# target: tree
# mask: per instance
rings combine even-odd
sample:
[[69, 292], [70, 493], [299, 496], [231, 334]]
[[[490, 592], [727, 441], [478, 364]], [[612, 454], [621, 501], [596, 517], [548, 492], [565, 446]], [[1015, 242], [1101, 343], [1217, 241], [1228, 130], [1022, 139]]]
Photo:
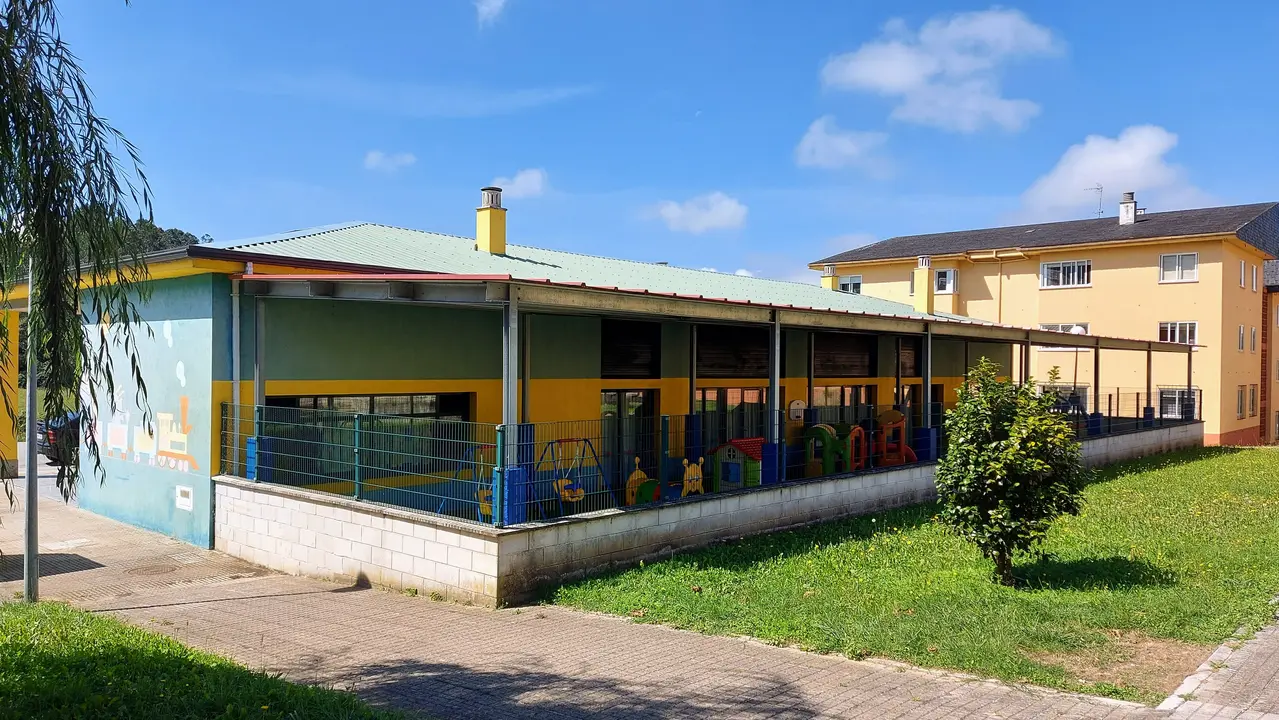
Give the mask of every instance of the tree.
[[[134, 331], [141, 321], [134, 303], [147, 295], [143, 251], [130, 232], [132, 216], [151, 217], [150, 193], [136, 148], [95, 112], [82, 69], [60, 35], [54, 0], [9, 0], [0, 10], [0, 310], [11, 310], [14, 285], [26, 281], [35, 297], [28, 324], [43, 375], [44, 417], [58, 417], [70, 410], [83, 387], [87, 395], [82, 411], [85, 444], [99, 477], [105, 479], [92, 429], [101, 392], [113, 403], [115, 394], [114, 350], [126, 358], [137, 389], [136, 401], [146, 409], [146, 394]], [[64, 497], [70, 497], [80, 479], [77, 466], [60, 467], [57, 484]], [[6, 399], [6, 412], [16, 418], [15, 404]], [[12, 362], [8, 353], [0, 353], [0, 362]], [[6, 388], [6, 398], [13, 398], [15, 388]], [[5, 489], [12, 499], [12, 486], [5, 480]]]
[[[1031, 382], [1018, 386], [1009, 379], [998, 377], [999, 366], [984, 357], [959, 389], [957, 406], [946, 417], [948, 451], [937, 467], [936, 485], [943, 508], [941, 517], [958, 535], [976, 544], [984, 556], [994, 561], [996, 580], [1007, 586], [1015, 585], [1012, 562], [1015, 554], [1029, 552], [1043, 541], [1053, 520], [1063, 514], [1077, 514], [1082, 507], [1082, 490], [1092, 475], [1083, 465], [1073, 427], [1064, 416], [1053, 412], [1054, 396], [1039, 394]], [[1050, 382], [1057, 383], [1057, 370], [1050, 372]]]

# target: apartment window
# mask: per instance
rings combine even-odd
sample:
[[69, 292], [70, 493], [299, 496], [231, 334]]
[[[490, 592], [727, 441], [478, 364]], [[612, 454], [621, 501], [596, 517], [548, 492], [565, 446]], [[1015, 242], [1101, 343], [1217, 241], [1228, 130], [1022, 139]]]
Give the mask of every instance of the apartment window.
[[1239, 268], [1239, 286], [1243, 289], [1246, 285], [1246, 261], [1240, 259]]
[[1250, 349], [1252, 353], [1257, 353], [1257, 328], [1251, 328], [1250, 341]]
[[1159, 412], [1160, 417], [1170, 419], [1183, 419], [1183, 410], [1189, 405], [1192, 409], [1195, 398], [1195, 390], [1183, 388], [1160, 388], [1158, 392]]
[[1041, 288], [1074, 287], [1085, 287], [1091, 285], [1091, 260], [1079, 260], [1077, 261], [1047, 262], [1041, 264]]
[[1179, 343], [1192, 345], [1196, 344], [1197, 334], [1197, 322], [1160, 322], [1159, 327], [1159, 341], [1164, 342]]
[[857, 294], [861, 294], [862, 276], [858, 275], [852, 275], [850, 276], [841, 276], [839, 279], [839, 290], [846, 293]]
[[915, 274], [912, 270], [909, 274], [909, 293], [912, 297], [915, 293]]
[[957, 271], [954, 269], [945, 269], [943, 270], [937, 270], [935, 276], [935, 288], [937, 294], [950, 294], [954, 293], [956, 285], [956, 275]]
[[[1090, 330], [1090, 324], [1086, 322], [1081, 323], [1042, 323], [1038, 326], [1041, 330], [1074, 334], [1089, 334]], [[1060, 347], [1042, 346], [1037, 348], [1040, 352], [1070, 351], [1078, 349], [1073, 347]], [[1082, 332], [1074, 331], [1076, 327], [1082, 328]]]
[[1243, 352], [1245, 348], [1245, 326], [1240, 324], [1238, 331], [1238, 351]]
[[1237, 388], [1237, 419], [1245, 419], [1246, 415], [1245, 397], [1246, 391], [1246, 385], [1239, 385]]
[[1258, 413], [1258, 385], [1254, 384], [1249, 386], [1249, 417], [1255, 417]]
[[1258, 267], [1255, 265], [1251, 265], [1251, 288], [1253, 292], [1258, 292]]
[[1183, 254], [1166, 254], [1160, 256], [1160, 282], [1170, 283], [1175, 282], [1190, 282], [1197, 281], [1197, 270], [1198, 260], [1197, 253], [1185, 253]]

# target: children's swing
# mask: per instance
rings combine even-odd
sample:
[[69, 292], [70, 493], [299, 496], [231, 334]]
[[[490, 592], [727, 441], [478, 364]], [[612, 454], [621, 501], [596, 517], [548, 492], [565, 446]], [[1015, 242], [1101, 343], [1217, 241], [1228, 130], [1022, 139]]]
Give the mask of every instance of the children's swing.
[[[477, 509], [477, 521], [486, 523], [493, 514], [493, 471], [496, 466], [496, 445], [484, 444], [468, 448], [459, 461], [453, 477], [459, 481], [464, 481], [464, 476], [470, 475], [469, 483], [475, 488], [474, 493]], [[445, 496], [437, 510], [437, 514], [445, 514], [446, 507], [453, 498]]]
[[[587, 493], [584, 480], [584, 475], [593, 473], [596, 479], [596, 490], [599, 490], [601, 465], [597, 454], [591, 441], [586, 438], [566, 438], [550, 441], [545, 445], [536, 467], [541, 470], [549, 460], [552, 474], [551, 481], [552, 499], [558, 502], [561, 516], [566, 514], [566, 503], [571, 507], [584, 500]], [[589, 458], [593, 463], [593, 467], [588, 467], [585, 461]]]

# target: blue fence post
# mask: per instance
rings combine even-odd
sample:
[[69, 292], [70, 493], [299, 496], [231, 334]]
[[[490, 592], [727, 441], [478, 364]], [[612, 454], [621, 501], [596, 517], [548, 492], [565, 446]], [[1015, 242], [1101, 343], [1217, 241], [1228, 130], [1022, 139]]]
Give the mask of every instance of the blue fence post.
[[250, 479], [256, 482], [260, 481], [262, 466], [263, 453], [261, 429], [262, 419], [261, 420], [262, 411], [262, 406], [254, 405], [254, 419], [253, 448], [253, 471], [250, 476]]
[[361, 414], [355, 414], [354, 419], [354, 483], [353, 497], [358, 500], [362, 498], [361, 444], [362, 435], [361, 430]]
[[496, 431], [496, 458], [492, 481], [493, 485], [492, 514], [493, 523], [497, 527], [504, 527], [504, 505], [506, 477], [504, 458], [505, 454], [505, 426], [497, 426]]

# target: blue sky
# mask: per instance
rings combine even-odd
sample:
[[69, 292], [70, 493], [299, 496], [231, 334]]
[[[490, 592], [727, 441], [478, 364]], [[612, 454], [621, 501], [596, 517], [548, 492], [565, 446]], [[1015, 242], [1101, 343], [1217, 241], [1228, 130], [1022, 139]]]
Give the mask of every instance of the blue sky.
[[1149, 211], [1279, 199], [1279, 99], [1271, 75], [1279, 63], [1279, 3], [1240, 3], [1227, 12], [1198, 2], [1070, 3], [985, 4], [706, 0], [436, 0], [428, 2], [202, 2], [63, 0], [63, 34], [82, 59], [102, 112], [141, 149], [154, 194], [156, 222], [225, 240], [356, 219], [471, 236], [480, 187], [498, 179], [507, 188], [511, 242], [810, 281], [804, 263], [877, 237], [1096, 215], [1097, 195], [1085, 189], [1101, 182], [1105, 212], [1114, 216], [1121, 191], [1134, 189]]

